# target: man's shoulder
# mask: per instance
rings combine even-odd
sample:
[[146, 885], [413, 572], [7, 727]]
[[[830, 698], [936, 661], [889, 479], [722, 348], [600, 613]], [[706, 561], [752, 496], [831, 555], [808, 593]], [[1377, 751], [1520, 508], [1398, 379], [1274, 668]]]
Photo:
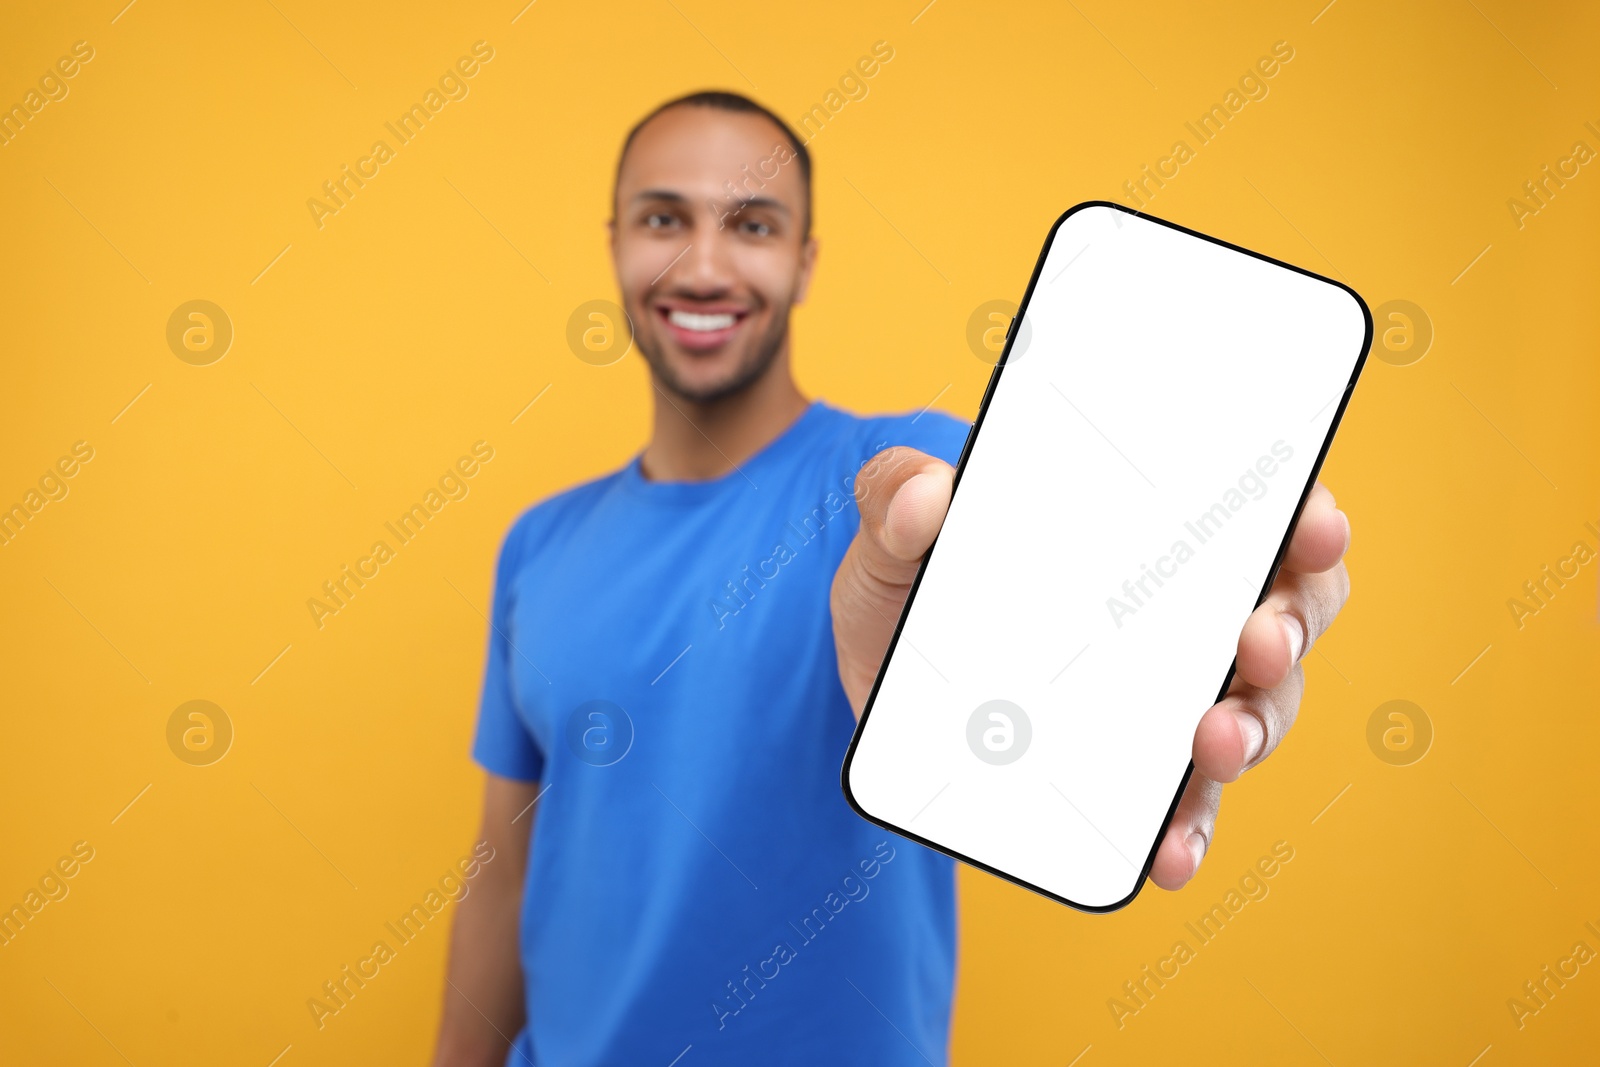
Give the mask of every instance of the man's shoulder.
[[552, 531], [570, 524], [586, 512], [613, 487], [623, 471], [618, 469], [555, 492], [527, 507], [512, 521], [504, 537], [505, 548], [513, 549], [520, 555], [532, 551], [548, 540]]
[[907, 446], [937, 457], [952, 465], [956, 464], [971, 428], [971, 423], [930, 406], [919, 410], [862, 415], [838, 409], [853, 422], [864, 446], [874, 453], [893, 446]]

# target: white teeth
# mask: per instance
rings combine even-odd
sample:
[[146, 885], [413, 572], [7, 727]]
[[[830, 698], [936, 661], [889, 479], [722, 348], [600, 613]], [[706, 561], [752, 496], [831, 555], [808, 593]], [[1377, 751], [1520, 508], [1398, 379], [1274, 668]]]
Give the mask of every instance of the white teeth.
[[735, 324], [735, 316], [729, 313], [715, 314], [698, 314], [681, 310], [672, 310], [669, 315], [669, 320], [675, 325], [687, 330], [706, 332], [729, 328]]

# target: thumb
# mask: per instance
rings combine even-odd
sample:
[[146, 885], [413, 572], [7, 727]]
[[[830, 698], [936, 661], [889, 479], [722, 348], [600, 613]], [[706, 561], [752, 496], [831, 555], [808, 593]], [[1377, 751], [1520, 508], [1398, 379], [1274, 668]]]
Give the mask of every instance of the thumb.
[[855, 715], [859, 716], [882, 663], [922, 559], [942, 526], [953, 492], [953, 468], [938, 459], [902, 445], [879, 453], [859, 474], [855, 488], [862, 523], [836, 573], [830, 599], [840, 678]]
[[879, 453], [862, 471], [855, 488], [862, 523], [855, 547], [860, 550], [857, 564], [866, 570], [862, 577], [892, 586], [909, 585], [914, 578], [920, 562], [940, 530], [951, 499], [954, 470], [949, 464], [910, 447], [898, 446]]

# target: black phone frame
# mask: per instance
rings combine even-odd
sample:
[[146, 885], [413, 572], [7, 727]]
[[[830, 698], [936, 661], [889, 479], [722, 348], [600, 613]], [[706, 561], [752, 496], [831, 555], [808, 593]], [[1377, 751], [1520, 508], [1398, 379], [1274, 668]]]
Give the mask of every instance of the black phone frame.
[[[996, 363], [953, 475], [952, 502], [1021, 324], [1060, 227], [1077, 212], [1098, 207], [1111, 209], [1170, 228], [1340, 288], [1354, 299], [1362, 311], [1365, 329], [1361, 350], [1266, 579], [1255, 604], [1263, 603], [1275, 582], [1307, 500], [1319, 474], [1370, 351], [1374, 330], [1371, 312], [1363, 298], [1347, 284], [1164, 219], [1108, 201], [1084, 201], [1063, 212], [1051, 226], [1017, 312], [1009, 326], [1000, 358]], [[1181, 779], [1133, 887], [1126, 897], [1107, 905], [1082, 905], [870, 814], [855, 798], [849, 784], [849, 770], [875, 701], [930, 560], [938, 542], [937, 536], [920, 564], [884, 658], [857, 723], [841, 769], [841, 787], [852, 810], [865, 820], [917, 843], [1079, 911], [1098, 914], [1113, 912], [1127, 906], [1144, 887], [1158, 850], [1195, 769], [1192, 758]], [[1213, 704], [1224, 699], [1238, 667], [1234, 657]]]

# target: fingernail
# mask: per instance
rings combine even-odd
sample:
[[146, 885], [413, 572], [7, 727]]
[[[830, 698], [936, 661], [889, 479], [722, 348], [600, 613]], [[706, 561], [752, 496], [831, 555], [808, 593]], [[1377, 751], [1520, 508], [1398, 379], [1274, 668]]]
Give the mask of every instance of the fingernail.
[[1291, 667], [1298, 662], [1304, 649], [1305, 635], [1302, 625], [1299, 619], [1292, 615], [1286, 613], [1280, 615], [1285, 631], [1291, 655]]
[[1192, 832], [1187, 839], [1187, 843], [1192, 855], [1195, 869], [1197, 870], [1203, 859], [1206, 849], [1206, 841], [1203, 835], [1197, 832]]
[[1234, 710], [1234, 715], [1242, 738], [1243, 758], [1241, 769], [1250, 765], [1259, 757], [1264, 741], [1264, 733], [1261, 722], [1256, 716], [1243, 711]]

